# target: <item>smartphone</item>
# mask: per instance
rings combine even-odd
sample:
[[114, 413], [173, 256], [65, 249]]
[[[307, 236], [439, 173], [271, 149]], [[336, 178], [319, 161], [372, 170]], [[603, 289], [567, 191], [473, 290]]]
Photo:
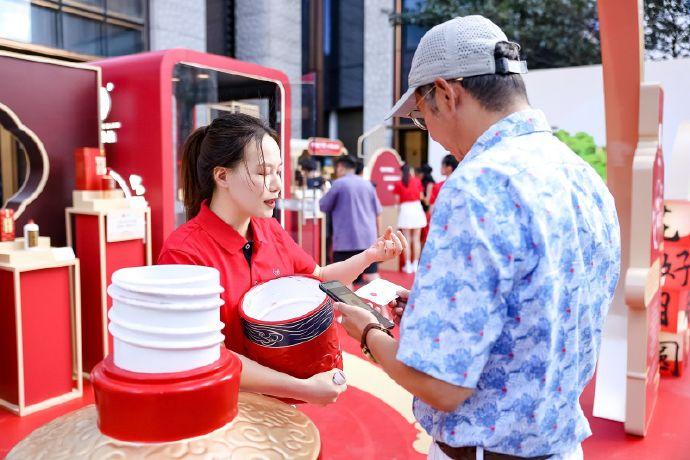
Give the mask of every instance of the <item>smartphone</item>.
[[330, 281], [319, 284], [320, 289], [333, 299], [337, 301], [362, 308], [372, 313], [377, 319], [379, 323], [387, 329], [391, 329], [395, 326], [393, 322], [371, 307], [366, 303], [352, 291], [339, 281]]

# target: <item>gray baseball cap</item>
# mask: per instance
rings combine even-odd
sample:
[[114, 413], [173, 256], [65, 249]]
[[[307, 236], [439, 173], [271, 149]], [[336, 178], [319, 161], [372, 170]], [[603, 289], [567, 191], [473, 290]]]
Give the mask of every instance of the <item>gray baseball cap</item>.
[[386, 119], [394, 116], [406, 117], [417, 107], [414, 93], [418, 87], [432, 83], [437, 78], [450, 79], [497, 73], [527, 73], [526, 61], [516, 61], [503, 58], [497, 61], [494, 57], [495, 47], [498, 42], [510, 42], [502, 30], [490, 20], [482, 16], [473, 15], [464, 17], [458, 17], [433, 27], [423, 36], [414, 54], [408, 78], [408, 89], [389, 112]]

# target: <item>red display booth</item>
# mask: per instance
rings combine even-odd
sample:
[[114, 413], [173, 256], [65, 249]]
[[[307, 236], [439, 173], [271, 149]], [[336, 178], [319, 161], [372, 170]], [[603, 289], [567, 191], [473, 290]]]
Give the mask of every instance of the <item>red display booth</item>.
[[[108, 121], [115, 132], [116, 142], [106, 145], [107, 164], [124, 177], [134, 174], [142, 176], [151, 210], [153, 256], [155, 260], [166, 237], [185, 220], [180, 174], [182, 146], [187, 136], [197, 127], [207, 125], [214, 118], [224, 113], [239, 112], [250, 114], [266, 120], [280, 134], [280, 146], [285, 158], [283, 164], [284, 194], [289, 195], [291, 174], [289, 156], [290, 122], [290, 89], [287, 76], [280, 71], [226, 57], [181, 49], [124, 56], [95, 62], [102, 70], [104, 84], [109, 85], [112, 105]], [[289, 217], [278, 211], [276, 216], [285, 226]]]
[[[372, 154], [367, 163], [367, 168], [365, 168], [365, 177], [375, 184], [377, 195], [382, 206], [382, 228], [389, 226], [393, 228], [397, 228], [398, 211], [397, 199], [393, 191], [395, 183], [401, 180], [401, 167], [403, 163], [397, 151], [390, 148], [381, 148]], [[386, 270], [399, 271], [404, 263], [404, 255], [401, 253], [399, 260], [391, 260], [381, 263], [380, 267]]]

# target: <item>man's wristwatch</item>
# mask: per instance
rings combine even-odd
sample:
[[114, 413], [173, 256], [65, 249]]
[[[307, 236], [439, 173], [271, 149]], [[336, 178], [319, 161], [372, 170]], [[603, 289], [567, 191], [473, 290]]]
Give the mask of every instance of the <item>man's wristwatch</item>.
[[369, 323], [364, 329], [362, 334], [361, 343], [361, 347], [362, 353], [374, 363], [378, 363], [376, 359], [373, 356], [366, 342], [367, 335], [371, 329], [376, 329], [380, 330], [384, 332], [392, 338], [393, 336], [391, 332], [379, 323]]

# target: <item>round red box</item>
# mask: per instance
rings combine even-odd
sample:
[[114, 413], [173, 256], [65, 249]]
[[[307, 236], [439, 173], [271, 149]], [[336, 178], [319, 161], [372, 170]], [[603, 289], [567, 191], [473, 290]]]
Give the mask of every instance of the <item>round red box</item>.
[[98, 426], [103, 434], [120, 440], [134, 442], [168, 442], [206, 434], [227, 424], [237, 415], [237, 405], [242, 364], [238, 357], [221, 346], [221, 358], [210, 365], [184, 372], [160, 374], [150, 374], [130, 372], [116, 367], [111, 356], [100, 362], [91, 373], [98, 415]]
[[298, 378], [308, 378], [316, 374], [336, 368], [343, 369], [342, 353], [334, 315], [333, 301], [325, 294], [322, 302], [304, 315], [284, 321], [265, 321], [249, 317], [244, 310], [244, 296], [241, 301], [239, 309], [243, 327], [245, 352], [247, 357], [263, 365]]

